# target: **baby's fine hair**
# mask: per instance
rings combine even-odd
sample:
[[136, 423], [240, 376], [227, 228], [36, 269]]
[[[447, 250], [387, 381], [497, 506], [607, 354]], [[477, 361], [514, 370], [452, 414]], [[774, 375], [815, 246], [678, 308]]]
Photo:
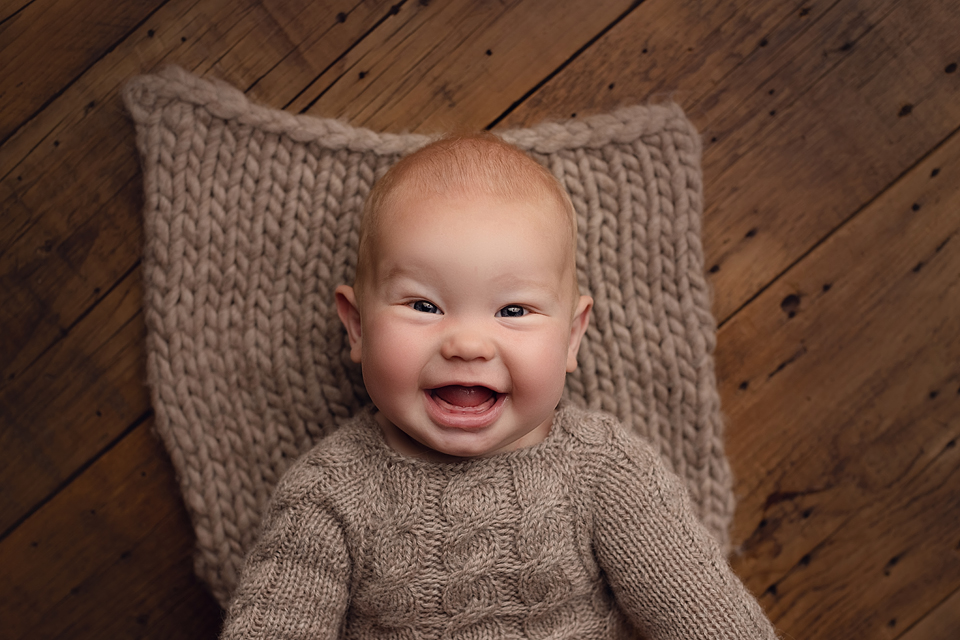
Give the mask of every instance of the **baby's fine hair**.
[[522, 151], [489, 132], [455, 133], [435, 141], [399, 160], [374, 185], [365, 204], [361, 220], [356, 285], [360, 286], [370, 265], [370, 243], [378, 232], [381, 213], [401, 194], [439, 195], [449, 193], [487, 196], [508, 201], [523, 200], [544, 201], [554, 206], [563, 215], [570, 230], [569, 245], [571, 256], [575, 253], [577, 236], [575, 211], [569, 196], [559, 182], [548, 170]]

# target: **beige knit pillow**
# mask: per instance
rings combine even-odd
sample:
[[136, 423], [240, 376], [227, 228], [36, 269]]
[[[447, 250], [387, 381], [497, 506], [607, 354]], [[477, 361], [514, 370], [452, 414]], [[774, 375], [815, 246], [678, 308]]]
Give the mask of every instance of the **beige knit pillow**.
[[[135, 121], [145, 185], [145, 305], [149, 380], [159, 433], [173, 461], [198, 539], [196, 569], [222, 605], [227, 603], [273, 487], [290, 463], [367, 402], [358, 368], [352, 364], [334, 303], [334, 286], [354, 279], [358, 214], [373, 182], [398, 158], [429, 141], [425, 136], [380, 134], [338, 121], [299, 116], [250, 104], [242, 92], [223, 83], [202, 80], [176, 67], [136, 78], [126, 86], [123, 97]], [[734, 504], [712, 362], [715, 338], [700, 237], [702, 197], [699, 136], [676, 105], [625, 108], [614, 113], [500, 133], [549, 168], [569, 191], [579, 217], [578, 275], [581, 288], [596, 299], [592, 322], [581, 348], [579, 369], [568, 377], [566, 396], [576, 404], [606, 410], [654, 443], [670, 466], [684, 479], [704, 523], [724, 545]]]

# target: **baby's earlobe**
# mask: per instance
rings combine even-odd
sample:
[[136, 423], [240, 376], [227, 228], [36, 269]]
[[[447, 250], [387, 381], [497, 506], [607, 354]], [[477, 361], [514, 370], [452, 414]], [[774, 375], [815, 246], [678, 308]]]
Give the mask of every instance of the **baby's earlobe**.
[[346, 285], [339, 285], [334, 292], [338, 315], [347, 332], [351, 350], [351, 360], [356, 363], [361, 363], [361, 340], [362, 334], [360, 313], [354, 288]]
[[568, 347], [567, 372], [571, 372], [575, 371], [578, 365], [577, 358], [581, 341], [589, 325], [589, 319], [593, 304], [593, 300], [591, 296], [580, 296], [571, 327], [570, 342]]

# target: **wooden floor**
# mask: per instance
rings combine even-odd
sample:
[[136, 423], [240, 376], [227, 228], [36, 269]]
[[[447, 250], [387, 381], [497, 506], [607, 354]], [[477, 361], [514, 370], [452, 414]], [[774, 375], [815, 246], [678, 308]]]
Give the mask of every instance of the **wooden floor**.
[[954, 0], [524, 1], [402, 0], [0, 0], [0, 606], [1, 638], [214, 638], [223, 615], [191, 571], [192, 533], [168, 458], [151, 433], [153, 418], [144, 381], [144, 323], [141, 308], [141, 181], [132, 128], [117, 93], [131, 76], [171, 63], [236, 84], [260, 103], [390, 131], [521, 125], [651, 101], [677, 100], [703, 133], [706, 209], [703, 231], [719, 333], [716, 359], [739, 505], [733, 530], [736, 570], [787, 638], [960, 638], [960, 296], [960, 6]]

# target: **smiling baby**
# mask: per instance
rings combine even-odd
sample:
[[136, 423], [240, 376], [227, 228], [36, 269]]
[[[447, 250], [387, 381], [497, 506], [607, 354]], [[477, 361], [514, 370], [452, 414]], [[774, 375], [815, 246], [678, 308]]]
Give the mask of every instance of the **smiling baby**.
[[588, 325], [592, 299], [579, 293], [575, 267], [576, 217], [569, 197], [548, 170], [490, 133], [443, 138], [400, 161], [374, 186], [363, 215], [355, 285], [337, 287], [336, 304], [373, 405], [305, 455], [282, 478], [262, 523], [261, 538], [248, 557], [222, 638], [776, 638], [773, 628], [694, 515], [680, 480], [665, 470], [654, 450], [605, 414], [587, 412], [561, 402], [566, 372], [576, 369], [579, 344]]

